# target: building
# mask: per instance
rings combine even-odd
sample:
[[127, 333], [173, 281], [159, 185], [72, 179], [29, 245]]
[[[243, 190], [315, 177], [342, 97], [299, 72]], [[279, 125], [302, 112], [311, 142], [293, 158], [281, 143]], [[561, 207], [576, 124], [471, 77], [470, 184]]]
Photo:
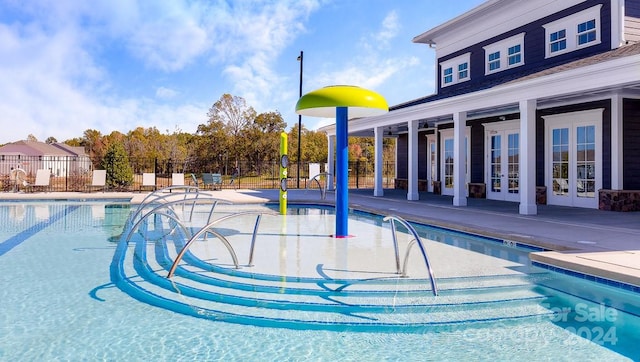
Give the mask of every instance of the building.
[[[640, 210], [640, 56], [640, 0], [489, 0], [475, 8], [414, 38], [413, 42], [434, 48], [437, 61], [437, 92], [433, 94], [390, 107], [390, 112], [385, 115], [349, 120], [349, 135], [376, 137], [376, 171], [374, 195], [382, 197], [382, 137], [397, 137], [396, 188], [407, 189], [407, 200], [418, 200], [418, 190], [453, 196], [454, 206], [466, 206], [468, 196], [518, 202], [520, 214], [537, 214], [537, 204], [547, 204], [621, 211]], [[323, 127], [329, 138], [330, 151], [335, 147], [335, 125]]]
[[30, 177], [36, 174], [37, 169], [48, 169], [52, 176], [61, 176], [66, 177], [72, 175], [84, 175], [93, 169], [89, 156], [84, 151], [83, 147], [74, 147], [61, 143], [50, 144], [34, 141], [17, 141], [19, 142], [10, 143], [0, 147], [0, 175], [9, 175], [12, 169], [23, 169]]

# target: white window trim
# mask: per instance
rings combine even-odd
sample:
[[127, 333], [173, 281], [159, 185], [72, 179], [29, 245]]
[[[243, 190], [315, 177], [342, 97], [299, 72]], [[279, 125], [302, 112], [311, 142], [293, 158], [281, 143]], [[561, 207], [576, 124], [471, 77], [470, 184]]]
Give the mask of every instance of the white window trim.
[[[470, 52], [459, 56], [440, 63], [440, 72], [441, 86], [442, 88], [463, 82], [471, 80], [471, 73]], [[467, 77], [460, 79], [458, 77], [458, 66], [465, 63], [467, 64]], [[444, 71], [449, 68], [452, 68], [452, 82], [448, 83], [445, 83], [445, 76]]]
[[[545, 31], [545, 58], [548, 58], [584, 48], [596, 45], [601, 43], [601, 35], [602, 31], [601, 24], [601, 11], [602, 3], [593, 7], [544, 25]], [[596, 39], [594, 41], [580, 45], [578, 45], [578, 39], [577, 28], [578, 24], [585, 22], [590, 20], [595, 20]], [[551, 53], [549, 35], [562, 30], [566, 30], [566, 49]]]
[[[524, 40], [525, 34], [524, 32], [484, 47], [483, 48], [485, 52], [485, 75], [496, 73], [502, 71], [524, 65]], [[521, 61], [515, 64], [509, 65], [508, 60], [509, 56], [508, 49], [519, 44], [521, 48], [520, 56], [521, 54]], [[500, 53], [500, 67], [490, 71], [490, 66], [489, 55], [499, 51]]]

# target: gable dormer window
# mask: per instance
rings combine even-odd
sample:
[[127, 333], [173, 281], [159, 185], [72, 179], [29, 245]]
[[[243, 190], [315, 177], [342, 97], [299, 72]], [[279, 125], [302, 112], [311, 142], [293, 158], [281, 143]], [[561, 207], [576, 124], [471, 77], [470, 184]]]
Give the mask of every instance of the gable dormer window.
[[502, 40], [484, 47], [486, 63], [485, 66], [485, 74], [490, 74], [494, 73], [515, 67], [520, 66], [524, 64], [524, 33], [519, 34]]
[[562, 54], [601, 43], [600, 36], [601, 31], [600, 20], [600, 10], [602, 6], [601, 4], [544, 25], [546, 36], [546, 58]]
[[444, 87], [470, 80], [470, 75], [469, 71], [470, 67], [470, 53], [466, 53], [466, 54], [444, 61], [440, 63], [441, 75], [441, 86]]

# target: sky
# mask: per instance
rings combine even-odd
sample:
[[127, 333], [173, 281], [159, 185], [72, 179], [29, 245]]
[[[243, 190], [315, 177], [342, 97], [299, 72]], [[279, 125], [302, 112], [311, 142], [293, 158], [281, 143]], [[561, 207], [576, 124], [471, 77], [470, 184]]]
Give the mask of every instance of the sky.
[[[0, 144], [26, 139], [31, 134], [42, 142], [51, 136], [60, 141], [83, 136], [85, 130], [92, 129], [107, 135], [114, 131], [126, 133], [138, 127], [154, 127], [164, 134], [179, 132], [195, 133], [199, 124], [207, 124], [207, 111], [225, 93], [244, 98], [257, 112], [280, 112], [289, 128], [298, 122], [295, 105], [299, 97], [300, 63], [297, 59], [303, 50], [302, 94], [330, 85], [355, 85], [375, 91], [384, 96], [390, 106], [431, 94], [435, 91], [435, 51], [424, 44], [412, 43], [414, 37], [481, 4], [483, 0], [157, 0], [0, 0]], [[302, 117], [303, 127], [313, 130], [334, 123], [333, 119]]]

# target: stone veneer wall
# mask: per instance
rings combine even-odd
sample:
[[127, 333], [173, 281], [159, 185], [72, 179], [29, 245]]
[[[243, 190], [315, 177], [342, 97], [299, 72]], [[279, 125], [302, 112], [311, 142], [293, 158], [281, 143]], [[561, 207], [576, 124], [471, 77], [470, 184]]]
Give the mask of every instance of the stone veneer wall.
[[[406, 179], [396, 179], [398, 178], [394, 179], [394, 187], [395, 189], [406, 190], [408, 189], [408, 180]], [[427, 180], [418, 180], [418, 191], [427, 191]]]
[[536, 204], [542, 205], [546, 205], [547, 203], [547, 193], [546, 195], [547, 190], [546, 186], [537, 186], [536, 189]]
[[468, 186], [468, 193], [470, 198], [482, 198], [482, 199], [486, 198], [486, 184], [482, 183], [469, 183]]
[[600, 210], [624, 212], [635, 211], [640, 211], [640, 190], [613, 190], [601, 189], [599, 192], [599, 208]]

